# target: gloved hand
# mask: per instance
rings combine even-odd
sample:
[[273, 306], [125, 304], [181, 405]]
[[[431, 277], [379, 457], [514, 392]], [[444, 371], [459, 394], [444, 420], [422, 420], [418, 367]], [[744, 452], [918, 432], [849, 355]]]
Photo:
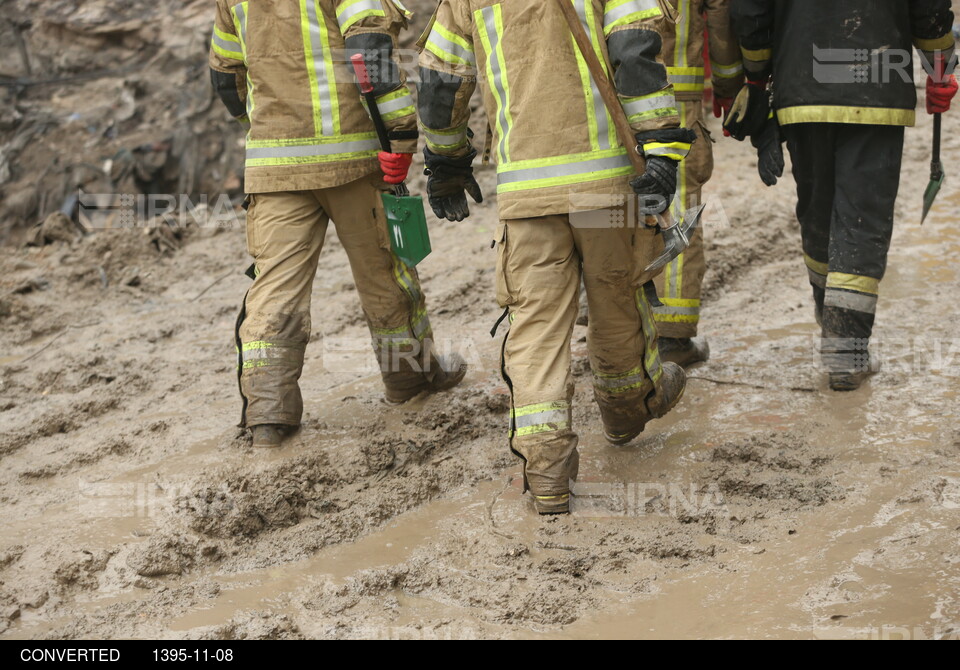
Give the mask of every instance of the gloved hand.
[[674, 199], [677, 189], [677, 169], [680, 161], [687, 155], [696, 139], [696, 133], [686, 127], [637, 133], [636, 138], [639, 147], [646, 159], [646, 172], [634, 178], [630, 183], [631, 187], [640, 198], [640, 211], [646, 215], [659, 214], [666, 210]]
[[412, 154], [406, 153], [392, 153], [381, 151], [378, 155], [379, 162], [384, 175], [384, 181], [389, 184], [397, 185], [402, 183], [406, 180], [412, 161]]
[[678, 162], [669, 158], [653, 156], [646, 160], [646, 170], [644, 174], [636, 177], [630, 182], [630, 186], [639, 197], [640, 201], [640, 212], [646, 215], [660, 214], [666, 210], [674, 198], [677, 190], [678, 170]]
[[758, 172], [764, 184], [768, 186], [774, 186], [783, 174], [784, 166], [784, 156], [777, 119], [773, 116], [770, 116], [760, 132], [755, 134], [751, 138], [751, 142], [757, 150], [758, 156]]
[[[734, 101], [734, 98], [727, 98], [719, 97], [714, 94], [713, 99], [713, 113], [715, 118], [726, 120]], [[723, 133], [725, 137], [730, 137], [731, 135], [730, 131], [724, 128]]]
[[436, 154], [424, 147], [425, 173], [428, 177], [427, 184], [428, 199], [431, 207], [438, 218], [453, 221], [462, 221], [470, 215], [466, 195], [468, 192], [476, 203], [483, 202], [482, 191], [473, 176], [472, 163], [477, 154], [474, 148], [467, 155], [460, 157], [449, 157]]
[[732, 137], [741, 142], [747, 137], [761, 131], [769, 115], [770, 103], [765, 81], [757, 82], [748, 81], [743, 87], [734, 101], [723, 125]]
[[926, 88], [927, 100], [926, 105], [928, 114], [945, 113], [950, 110], [951, 102], [958, 91], [958, 83], [954, 74], [945, 75], [946, 62], [943, 54], [938, 54], [934, 66], [935, 76], [928, 76]]

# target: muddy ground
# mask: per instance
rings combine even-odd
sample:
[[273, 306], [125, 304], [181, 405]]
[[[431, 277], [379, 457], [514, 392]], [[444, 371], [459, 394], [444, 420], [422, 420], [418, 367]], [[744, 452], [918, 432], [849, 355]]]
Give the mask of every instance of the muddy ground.
[[[703, 331], [712, 341], [713, 360], [693, 370], [683, 404], [626, 448], [610, 448], [602, 438], [590, 388], [582, 327], [574, 335], [582, 464], [574, 515], [540, 519], [520, 489], [519, 468], [505, 446], [507, 397], [498, 376], [498, 342], [487, 333], [498, 317], [493, 288], [495, 208], [488, 201], [461, 225], [431, 221], [435, 253], [420, 267], [439, 340], [465, 354], [473, 367], [461, 388], [399, 408], [385, 406], [345, 257], [332, 230], [314, 286], [314, 333], [303, 381], [307, 415], [303, 431], [279, 452], [253, 451], [238, 422], [233, 323], [247, 281], [243, 226], [193, 225], [176, 244], [159, 244], [150, 229], [107, 231], [38, 248], [8, 247], [0, 258], [0, 505], [0, 638], [413, 638], [628, 637], [955, 638], [960, 636], [960, 431], [958, 417], [960, 254], [957, 182], [949, 180], [930, 219], [919, 228], [920, 197], [928, 176], [928, 116], [908, 136], [891, 270], [883, 283], [876, 347], [885, 369], [858, 393], [829, 393], [816, 360], [812, 306], [794, 218], [792, 179], [764, 190], [748, 147], [725, 139], [716, 145], [718, 172], [709, 186], [706, 232], [710, 257]], [[947, 170], [960, 148], [958, 116], [945, 118]], [[485, 167], [479, 179], [492, 194], [494, 174]]]

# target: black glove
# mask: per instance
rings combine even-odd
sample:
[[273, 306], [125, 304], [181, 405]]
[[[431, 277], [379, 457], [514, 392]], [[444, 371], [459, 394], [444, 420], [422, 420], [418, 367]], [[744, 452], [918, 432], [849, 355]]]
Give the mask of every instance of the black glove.
[[428, 177], [427, 188], [429, 204], [438, 218], [453, 221], [462, 221], [470, 215], [465, 193], [469, 193], [476, 203], [481, 203], [483, 199], [481, 190], [473, 175], [472, 163], [477, 154], [475, 148], [463, 157], [449, 157], [436, 154], [424, 147], [425, 173]]
[[751, 142], [757, 150], [758, 156], [758, 172], [765, 185], [770, 186], [776, 185], [778, 178], [782, 177], [784, 168], [784, 158], [779, 129], [779, 125], [775, 117], [771, 116], [766, 122], [760, 132], [751, 137]]
[[747, 137], [761, 132], [769, 115], [770, 109], [770, 96], [765, 87], [765, 83], [749, 82], [742, 87], [733, 104], [727, 117], [724, 121], [723, 126], [735, 140], [742, 141]]
[[[640, 212], [647, 215], [659, 214], [666, 210], [674, 199], [677, 189], [679, 161], [674, 158], [655, 154], [659, 151], [674, 151], [675, 155], [686, 156], [696, 139], [696, 132], [685, 128], [643, 132], [636, 135], [639, 150], [646, 155], [646, 170], [644, 174], [634, 178], [630, 183], [631, 187], [640, 198]], [[659, 149], [656, 144], [676, 144], [680, 147], [676, 149]]]
[[678, 162], [668, 158], [654, 156], [647, 159], [645, 173], [634, 178], [629, 184], [640, 199], [640, 212], [646, 215], [660, 214], [666, 210], [674, 198], [677, 190], [678, 172]]

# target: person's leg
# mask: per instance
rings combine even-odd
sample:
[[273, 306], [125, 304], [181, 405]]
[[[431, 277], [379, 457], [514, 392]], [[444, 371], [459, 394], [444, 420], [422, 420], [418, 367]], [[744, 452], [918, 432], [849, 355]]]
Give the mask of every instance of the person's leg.
[[[702, 228], [697, 228], [686, 251], [668, 265], [656, 280], [657, 291], [663, 306], [653, 309], [661, 340], [661, 350], [664, 358], [685, 365], [706, 360], [710, 354], [705, 342], [691, 342], [690, 339], [696, 337], [700, 320], [702, 283], [706, 268]], [[686, 159], [680, 163], [678, 174], [679, 197], [684, 211], [701, 204], [703, 186], [710, 178], [713, 171], [713, 151], [711, 140], [702, 127], [703, 109], [701, 101], [678, 101], [682, 126], [695, 130], [697, 139]]]
[[[574, 234], [581, 257], [590, 315], [588, 341], [595, 394], [608, 440], [616, 444], [629, 442], [639, 434], [650, 420], [663, 416], [680, 400], [686, 378], [681, 368], [674, 364], [661, 362], [658, 345], [658, 333], [651, 304], [652, 284], [641, 286], [643, 271], [649, 260], [662, 250], [662, 244], [655, 231], [638, 220], [637, 207], [630, 206], [611, 210], [617, 213], [606, 217], [609, 221], [626, 222], [613, 226], [574, 226]], [[586, 217], [575, 216], [573, 222], [584, 221]]]
[[[824, 361], [831, 372], [846, 374], [869, 373], [871, 369], [868, 345], [872, 334], [879, 293], [879, 283], [886, 271], [887, 257], [893, 232], [895, 204], [898, 192], [904, 139], [904, 128], [892, 126], [848, 125], [838, 137], [836, 157], [836, 181], [837, 195], [834, 203], [823, 319]], [[860, 385], [861, 378], [848, 380], [853, 389]]]
[[[787, 125], [782, 128], [791, 157], [798, 195], [797, 216], [800, 223], [805, 262], [815, 301], [815, 312], [818, 323], [822, 321], [823, 302], [829, 258], [830, 232], [837, 178], [836, 174], [835, 153], [836, 130], [833, 124], [808, 123]], [[762, 226], [762, 221], [753, 223]]]
[[248, 252], [254, 257], [256, 277], [245, 298], [244, 309], [238, 324], [238, 347], [240, 354], [240, 385], [244, 403], [243, 424], [251, 428], [264, 425], [295, 427], [300, 425], [303, 407], [298, 381], [302, 371], [305, 348], [311, 333], [310, 298], [328, 220], [313, 192], [253, 194], [247, 216]]
[[392, 402], [403, 402], [422, 392], [449, 388], [463, 379], [466, 369], [461, 358], [452, 356], [450, 361], [440, 361], [433, 352], [433, 334], [423, 293], [416, 270], [405, 265], [391, 250], [381, 196], [383, 185], [381, 175], [377, 174], [335, 188], [318, 192], [320, 200], [336, 226], [338, 236], [350, 261], [353, 276], [381, 366], [387, 399]]
[[577, 436], [572, 427], [571, 412], [574, 384], [571, 372], [570, 340], [577, 314], [577, 304], [580, 281], [579, 260], [567, 216], [550, 216], [542, 218], [507, 220], [499, 226], [497, 286], [498, 303], [509, 310], [509, 330], [503, 343], [502, 372], [512, 394], [510, 447], [524, 462], [525, 489], [531, 490], [540, 514], [563, 513], [569, 510], [569, 481], [576, 478], [578, 470]]

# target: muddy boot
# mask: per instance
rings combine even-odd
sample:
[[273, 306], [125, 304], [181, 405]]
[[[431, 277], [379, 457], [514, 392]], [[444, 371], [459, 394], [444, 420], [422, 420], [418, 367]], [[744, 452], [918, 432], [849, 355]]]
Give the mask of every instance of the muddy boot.
[[271, 424], [252, 426], [253, 444], [253, 448], [275, 448], [280, 447], [285, 439], [295, 432], [295, 428], [290, 426]]
[[833, 371], [829, 372], [829, 385], [831, 389], [836, 392], [849, 392], [858, 390], [867, 379], [880, 371], [880, 364], [871, 362], [867, 369], [851, 371]]
[[526, 445], [515, 443], [513, 447], [524, 459], [524, 470], [525, 488], [529, 490], [533, 496], [537, 512], [541, 515], [564, 514], [570, 512], [570, 481], [577, 478], [579, 467], [579, 456], [576, 438], [558, 437], [549, 440]]
[[683, 396], [686, 384], [686, 375], [683, 369], [679, 365], [669, 362], [663, 362], [663, 375], [661, 379], [662, 394], [651, 393], [647, 398], [639, 417], [633, 420], [632, 425], [615, 429], [605, 426], [605, 437], [612, 445], [619, 446], [629, 443], [642, 433], [649, 421], [663, 417], [677, 405]]
[[659, 342], [659, 350], [662, 361], [675, 363], [684, 368], [697, 363], [706, 362], [710, 357], [710, 349], [709, 344], [705, 338], [672, 338], [660, 337]]
[[432, 393], [448, 390], [458, 385], [464, 378], [468, 369], [466, 361], [458, 354], [452, 354], [445, 357], [434, 357], [432, 369], [429, 378], [421, 376], [410, 385], [406, 387], [387, 387], [385, 391], [385, 399], [388, 404], [395, 405], [402, 404], [425, 392]]

